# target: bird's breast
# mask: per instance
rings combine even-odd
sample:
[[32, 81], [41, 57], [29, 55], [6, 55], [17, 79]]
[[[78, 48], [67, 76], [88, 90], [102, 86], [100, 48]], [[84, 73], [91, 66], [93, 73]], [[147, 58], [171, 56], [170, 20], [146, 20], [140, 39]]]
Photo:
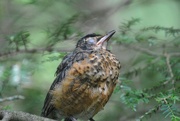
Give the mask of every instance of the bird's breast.
[[87, 119], [92, 117], [93, 116], [102, 109], [109, 99], [112, 93], [117, 82], [118, 76], [119, 76], [120, 64], [118, 60], [116, 59], [114, 55], [107, 51], [103, 51], [101, 52], [97, 52], [91, 53], [86, 55], [84, 59], [78, 62], [74, 62], [71, 68], [66, 72], [66, 76], [59, 85], [55, 87], [55, 88], [52, 92], [53, 97], [54, 97], [52, 102], [59, 111], [60, 114], [66, 116], [73, 116], [79, 118]]

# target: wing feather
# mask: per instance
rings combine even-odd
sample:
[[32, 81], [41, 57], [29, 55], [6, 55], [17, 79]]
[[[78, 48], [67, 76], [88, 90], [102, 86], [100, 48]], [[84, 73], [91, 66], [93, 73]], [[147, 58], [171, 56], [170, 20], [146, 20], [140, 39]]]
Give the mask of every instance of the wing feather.
[[81, 51], [77, 51], [79, 52], [74, 51], [74, 52], [69, 54], [65, 56], [60, 64], [57, 69], [56, 74], [55, 72], [56, 76], [56, 77], [50, 88], [48, 93], [46, 97], [44, 103], [44, 107], [43, 105], [41, 116], [48, 117], [49, 114], [55, 109], [52, 103], [51, 104], [52, 97], [51, 92], [50, 94], [51, 90], [53, 90], [55, 88], [56, 84], [61, 83], [61, 82], [65, 77], [66, 73], [68, 70], [73, 64], [73, 62], [77, 62], [84, 59], [86, 54], [85, 55], [86, 51], [84, 54], [84, 50], [83, 52]]
[[56, 85], [57, 84], [61, 82], [65, 76], [65, 72], [67, 71], [70, 66], [70, 61], [69, 63], [70, 59], [71, 55], [72, 57], [72, 53], [69, 54], [65, 56], [60, 64], [57, 69], [56, 73], [56, 77], [49, 90], [49, 92], [48, 92], [44, 102], [44, 107], [43, 105], [41, 116], [45, 117], [49, 117], [47, 116], [54, 110], [54, 106], [51, 104], [52, 96], [50, 92], [52, 91], [50, 90], [53, 90]]

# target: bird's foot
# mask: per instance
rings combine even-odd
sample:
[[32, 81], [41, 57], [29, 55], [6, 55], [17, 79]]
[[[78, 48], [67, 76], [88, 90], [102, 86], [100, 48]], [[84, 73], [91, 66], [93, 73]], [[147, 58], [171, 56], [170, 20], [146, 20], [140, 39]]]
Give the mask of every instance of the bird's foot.
[[78, 121], [73, 117], [68, 117], [67, 119], [66, 117], [64, 121]]

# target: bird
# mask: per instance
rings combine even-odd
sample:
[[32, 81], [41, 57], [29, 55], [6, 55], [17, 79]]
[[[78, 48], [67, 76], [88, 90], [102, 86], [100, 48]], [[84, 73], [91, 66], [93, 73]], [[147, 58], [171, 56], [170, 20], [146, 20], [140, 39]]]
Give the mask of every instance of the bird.
[[73, 52], [66, 55], [62, 60], [57, 69], [55, 73], [56, 77], [49, 90], [45, 99], [43, 108], [42, 109], [41, 116], [58, 120], [71, 121], [76, 121], [79, 119], [85, 121], [95, 121], [93, 118], [98, 112], [102, 110], [108, 101], [118, 81], [121, 66], [120, 62], [112, 52], [108, 50], [107, 45], [110, 39], [116, 31], [112, 30], [104, 35], [94, 34], [96, 33], [89, 34], [79, 39]]

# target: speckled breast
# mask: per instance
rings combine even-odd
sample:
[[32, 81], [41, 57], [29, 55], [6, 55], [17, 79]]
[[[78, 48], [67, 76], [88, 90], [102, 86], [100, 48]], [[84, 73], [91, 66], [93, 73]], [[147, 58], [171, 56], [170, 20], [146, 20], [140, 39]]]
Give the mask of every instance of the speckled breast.
[[120, 67], [120, 63], [113, 54], [108, 51], [104, 50], [100, 51], [96, 51], [89, 53], [83, 53], [85, 54], [84, 58], [80, 61], [73, 63], [72, 67], [66, 72], [66, 76], [59, 85], [55, 87], [55, 89], [51, 92], [54, 98], [53, 100], [53, 104], [57, 107], [60, 115], [65, 117], [72, 116], [76, 118], [80, 118], [84, 120], [87, 120], [92, 117], [102, 109], [109, 99], [113, 91], [118, 79]]

